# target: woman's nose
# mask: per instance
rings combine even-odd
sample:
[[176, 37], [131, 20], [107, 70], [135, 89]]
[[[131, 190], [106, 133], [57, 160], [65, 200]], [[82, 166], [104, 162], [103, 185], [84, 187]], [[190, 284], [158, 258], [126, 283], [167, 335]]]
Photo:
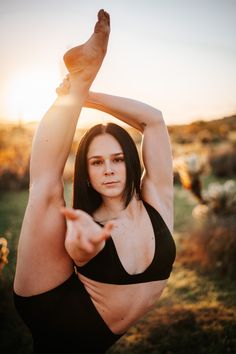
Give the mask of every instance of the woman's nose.
[[114, 171], [109, 168], [107, 170], [106, 168], [105, 175], [114, 175]]
[[114, 172], [109, 163], [108, 162], [105, 166], [105, 175], [113, 175], [114, 173]]

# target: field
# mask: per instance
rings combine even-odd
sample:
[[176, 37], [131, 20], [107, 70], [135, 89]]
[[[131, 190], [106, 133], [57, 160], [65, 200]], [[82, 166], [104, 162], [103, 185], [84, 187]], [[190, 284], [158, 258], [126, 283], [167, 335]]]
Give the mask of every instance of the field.
[[[109, 350], [109, 354], [127, 353], [184, 354], [192, 353], [201, 354], [217, 354], [236, 353], [236, 285], [214, 276], [200, 273], [195, 269], [182, 264], [181, 259], [177, 256], [173, 272], [167, 286], [160, 300], [152, 311], [126, 334], [122, 339]], [[0, 280], [0, 295], [1, 299], [0, 312], [0, 353], [31, 353], [31, 338], [27, 330], [15, 312], [12, 302], [12, 284], [15, 266], [16, 249], [20, 226], [27, 199], [27, 191], [12, 191], [2, 194], [0, 205], [1, 222], [0, 227], [0, 233], [8, 237], [10, 251], [8, 265], [3, 269]], [[197, 203], [189, 192], [178, 186], [175, 189], [175, 239], [177, 243], [177, 250], [181, 249], [181, 240], [185, 236], [192, 221], [191, 210]], [[71, 185], [67, 185], [66, 200], [70, 200]]]
[[[200, 122], [186, 126], [169, 128], [172, 142], [174, 161], [177, 167], [175, 174], [175, 219], [174, 236], [177, 247], [177, 256], [171, 276], [161, 298], [154, 308], [109, 350], [108, 354], [229, 354], [236, 354], [236, 241], [235, 234], [236, 194], [235, 190], [236, 174], [236, 116], [207, 124]], [[17, 244], [22, 220], [27, 200], [28, 170], [29, 154], [34, 126], [0, 127], [0, 237], [7, 239], [9, 251], [8, 262], [0, 272], [0, 353], [30, 354], [32, 350], [31, 336], [14, 309], [12, 298], [12, 288], [15, 269]], [[193, 226], [195, 222], [193, 211], [198, 206], [206, 205], [211, 209], [204, 232], [201, 231], [194, 240]], [[71, 181], [72, 165], [78, 136], [73, 145], [65, 173], [65, 198], [69, 205], [71, 201]], [[195, 157], [197, 153], [204, 167], [187, 166], [185, 156]], [[204, 204], [205, 193], [215, 183], [221, 183], [210, 190], [213, 196]], [[139, 146], [140, 136], [131, 131], [135, 141]], [[202, 239], [204, 243], [204, 253], [198, 246]], [[201, 218], [198, 224], [203, 225]], [[209, 244], [208, 236], [212, 238]]]

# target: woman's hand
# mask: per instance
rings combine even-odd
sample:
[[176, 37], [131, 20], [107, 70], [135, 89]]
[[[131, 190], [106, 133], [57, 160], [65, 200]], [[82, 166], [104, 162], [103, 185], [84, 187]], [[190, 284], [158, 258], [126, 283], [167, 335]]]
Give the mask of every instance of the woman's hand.
[[56, 89], [56, 92], [58, 96], [60, 96], [68, 94], [71, 86], [70, 77], [70, 76], [68, 73], [66, 76], [60, 84]]
[[101, 251], [105, 244], [105, 240], [109, 238], [113, 225], [111, 222], [106, 223], [103, 228], [93, 221], [92, 217], [84, 211], [64, 207], [60, 210], [66, 218], [67, 222], [67, 229], [65, 241], [65, 247], [67, 251], [70, 256], [78, 266], [84, 265], [86, 263], [97, 254]]

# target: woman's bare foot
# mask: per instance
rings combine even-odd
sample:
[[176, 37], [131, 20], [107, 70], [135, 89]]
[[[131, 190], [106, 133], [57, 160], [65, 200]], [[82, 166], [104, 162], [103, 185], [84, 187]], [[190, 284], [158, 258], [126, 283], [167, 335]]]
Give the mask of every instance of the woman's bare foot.
[[98, 71], [106, 54], [109, 36], [110, 30], [110, 18], [108, 13], [101, 9], [98, 13], [98, 20], [95, 25], [94, 32], [87, 42], [82, 45], [73, 48], [66, 52], [63, 58], [66, 66], [70, 74], [80, 73], [85, 72], [85, 77], [90, 78], [94, 78]]

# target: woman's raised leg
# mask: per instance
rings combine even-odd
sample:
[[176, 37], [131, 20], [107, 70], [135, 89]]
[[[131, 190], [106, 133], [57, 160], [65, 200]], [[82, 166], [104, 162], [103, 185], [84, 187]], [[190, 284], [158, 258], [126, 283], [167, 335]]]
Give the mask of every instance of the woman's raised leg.
[[33, 140], [30, 167], [30, 185], [29, 198], [22, 226], [18, 248], [17, 264], [14, 285], [15, 292], [23, 296], [29, 296], [49, 290], [64, 281], [70, 274], [72, 270], [72, 261], [66, 252], [64, 244], [66, 229], [64, 218], [60, 211], [60, 207], [64, 204], [62, 175], [66, 161], [69, 154], [79, 116], [90, 87], [103, 61], [106, 52], [110, 29], [109, 24], [109, 16], [105, 11], [100, 10], [94, 32], [88, 41], [83, 45], [73, 48], [65, 54], [64, 59], [70, 74], [70, 91], [65, 95], [59, 95], [40, 122]]

